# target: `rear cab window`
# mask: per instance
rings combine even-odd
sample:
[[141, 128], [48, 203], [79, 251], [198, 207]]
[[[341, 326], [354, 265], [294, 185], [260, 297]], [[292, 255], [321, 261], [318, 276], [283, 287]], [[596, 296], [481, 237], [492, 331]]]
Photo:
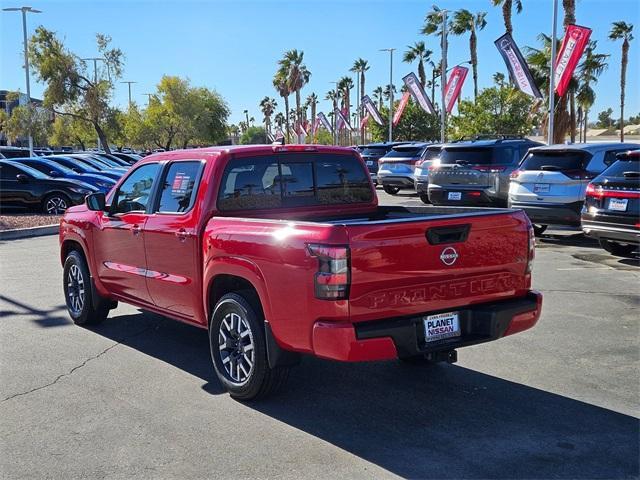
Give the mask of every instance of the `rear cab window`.
[[514, 149], [510, 147], [486, 148], [470, 147], [458, 147], [454, 148], [444, 148], [440, 153], [440, 164], [445, 165], [455, 164], [461, 162], [465, 164], [476, 165], [508, 165], [512, 163], [514, 158]]
[[357, 157], [348, 155], [307, 153], [303, 154], [289, 153], [288, 154], [248, 157], [231, 160], [226, 167], [221, 180], [221, 187], [218, 198], [218, 207], [220, 211], [250, 210], [304, 206], [361, 203], [369, 203], [374, 200], [368, 172], [363, 167]]
[[387, 153], [383, 158], [383, 160], [397, 158], [410, 158], [419, 157], [422, 153], [425, 147], [421, 146], [422, 147], [396, 147]]

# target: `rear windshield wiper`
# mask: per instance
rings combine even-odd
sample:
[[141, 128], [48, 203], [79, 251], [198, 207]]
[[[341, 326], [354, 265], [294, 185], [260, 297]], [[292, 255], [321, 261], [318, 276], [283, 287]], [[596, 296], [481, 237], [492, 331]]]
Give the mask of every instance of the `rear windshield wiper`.
[[629, 178], [633, 178], [640, 177], [640, 171], [625, 171], [624, 173], [623, 171], [623, 176]]
[[458, 165], [468, 165], [469, 163], [469, 161], [463, 160], [457, 160], [454, 162]]
[[540, 170], [547, 171], [559, 171], [562, 170], [558, 167], [554, 165], [542, 165], [540, 168]]

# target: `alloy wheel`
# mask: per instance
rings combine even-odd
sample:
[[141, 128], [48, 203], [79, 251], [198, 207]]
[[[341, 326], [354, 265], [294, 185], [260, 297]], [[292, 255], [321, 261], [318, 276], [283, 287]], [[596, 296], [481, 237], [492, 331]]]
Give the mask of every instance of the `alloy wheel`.
[[235, 383], [241, 384], [246, 382], [249, 378], [254, 367], [255, 354], [253, 334], [247, 320], [240, 315], [232, 312], [227, 314], [220, 324], [219, 331], [219, 347], [220, 357], [226, 373], [231, 380]]
[[45, 208], [48, 214], [63, 214], [68, 207], [67, 203], [64, 198], [58, 196], [54, 196], [47, 200]]
[[74, 264], [68, 269], [67, 280], [67, 294], [70, 308], [75, 315], [79, 315], [82, 311], [85, 300], [85, 284], [83, 275], [78, 265]]

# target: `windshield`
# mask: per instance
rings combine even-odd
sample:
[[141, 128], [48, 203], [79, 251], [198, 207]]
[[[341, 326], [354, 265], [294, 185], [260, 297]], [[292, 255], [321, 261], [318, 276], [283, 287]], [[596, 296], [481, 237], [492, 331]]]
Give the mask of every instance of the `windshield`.
[[513, 148], [483, 148], [471, 147], [469, 148], [453, 148], [449, 149], [445, 148], [440, 152], [440, 163], [443, 165], [461, 163], [476, 165], [509, 164], [513, 161]]
[[61, 173], [68, 174], [66, 175], [73, 174], [74, 174], [73, 170], [67, 167], [57, 163], [50, 161], [46, 161], [41, 164], [41, 165], [45, 165], [52, 170], [55, 170]]
[[591, 156], [587, 152], [579, 151], [535, 151], [528, 154], [523, 161], [520, 168], [523, 170], [542, 170], [542, 167], [553, 167], [559, 171], [578, 170], [584, 170]]
[[419, 157], [421, 153], [425, 147], [414, 147], [410, 148], [402, 148], [394, 149], [385, 155], [384, 159], [391, 158], [408, 158]]
[[40, 179], [46, 179], [51, 178], [50, 176], [46, 175], [35, 169], [26, 165], [20, 163], [14, 162], [9, 162], [10, 164], [15, 166], [24, 172], [32, 177]]
[[442, 148], [439, 147], [435, 148], [427, 148], [423, 158], [426, 160], [431, 160], [439, 157], [440, 155], [441, 149]]
[[619, 160], [614, 163], [604, 172], [603, 176], [618, 177], [623, 177], [625, 172], [633, 172], [640, 173], [640, 157], [636, 156], [635, 158], [631, 157], [624, 159]]
[[360, 150], [361, 155], [370, 156], [382, 156], [388, 151], [388, 147], [364, 147]]

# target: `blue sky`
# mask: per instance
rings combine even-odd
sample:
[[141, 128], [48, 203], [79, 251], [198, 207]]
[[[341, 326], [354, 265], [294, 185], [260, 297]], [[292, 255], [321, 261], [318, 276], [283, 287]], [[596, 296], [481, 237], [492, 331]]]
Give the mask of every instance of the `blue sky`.
[[[322, 100], [334, 81], [346, 74], [356, 58], [364, 57], [372, 66], [367, 75], [367, 91], [388, 82], [389, 56], [378, 49], [389, 47], [399, 48], [394, 57], [394, 83], [400, 84], [402, 76], [416, 68], [399, 61], [405, 46], [424, 39], [437, 60], [440, 56], [438, 39], [418, 34], [424, 18], [433, 1], [386, 1], [346, 0], [338, 2], [315, 0], [281, 1], [176, 1], [79, 1], [31, 0], [27, 4], [44, 11], [28, 18], [29, 33], [41, 24], [58, 33], [73, 52], [86, 57], [95, 56], [95, 32], [107, 33], [126, 54], [126, 68], [122, 80], [133, 80], [133, 98], [140, 104], [146, 104], [145, 92], [152, 92], [163, 74], [188, 77], [193, 85], [213, 88], [223, 95], [232, 109], [231, 122], [244, 118], [243, 109], [247, 108], [258, 123], [263, 119], [257, 104], [267, 94], [284, 106], [271, 84], [277, 61], [285, 50], [295, 48], [304, 50], [306, 64], [312, 73], [311, 81], [303, 91], [303, 97], [314, 91]], [[637, 39], [632, 42], [627, 78], [626, 115], [640, 113], [640, 0], [577, 0], [577, 23], [593, 29], [592, 39], [598, 40], [600, 52], [611, 54], [609, 69], [602, 75], [596, 88], [597, 98], [591, 116], [609, 107], [619, 111], [619, 82], [620, 44], [609, 41], [606, 36], [613, 21], [622, 20], [635, 24]], [[438, 6], [452, 10], [461, 8], [487, 12], [488, 27], [479, 33], [479, 86], [488, 86], [495, 71], [507, 72], [504, 63], [492, 42], [504, 32], [500, 9], [492, 6], [491, 0], [438, 0]], [[0, 12], [0, 89], [25, 90], [22, 66], [22, 34], [19, 14]], [[551, 29], [551, 0], [523, 0], [524, 10], [513, 18], [515, 40], [521, 46], [538, 46], [537, 35]], [[449, 65], [469, 60], [468, 36], [450, 38]], [[126, 106], [128, 86], [118, 83], [114, 98], [116, 104]], [[473, 86], [470, 74], [463, 89], [463, 97], [473, 96]], [[40, 97], [45, 87], [32, 81], [32, 96]], [[19, 6], [21, 1], [0, 0], [1, 7]], [[328, 102], [322, 101], [319, 109], [327, 110]]]

